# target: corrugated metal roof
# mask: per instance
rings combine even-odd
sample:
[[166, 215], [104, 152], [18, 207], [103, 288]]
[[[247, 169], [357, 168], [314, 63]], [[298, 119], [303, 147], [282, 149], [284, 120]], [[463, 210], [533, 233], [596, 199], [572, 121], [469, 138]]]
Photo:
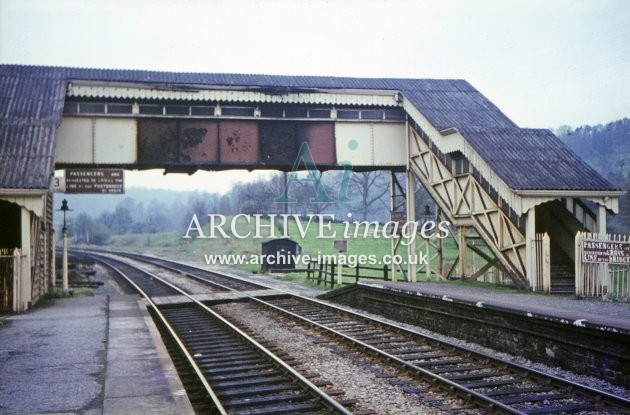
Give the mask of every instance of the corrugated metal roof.
[[490, 129], [470, 128], [459, 131], [491, 167], [506, 183], [510, 188], [518, 190], [568, 190], [591, 191], [616, 190], [611, 184], [578, 156], [565, 144], [549, 130], [512, 128], [504, 129]]
[[61, 119], [67, 81], [90, 81], [140, 83], [152, 85], [205, 85], [233, 87], [252, 87], [275, 92], [297, 92], [315, 89], [364, 89], [400, 91], [438, 130], [456, 127], [481, 156], [513, 190], [617, 190], [585, 163], [549, 131], [520, 129], [483, 95], [464, 80], [361, 78], [309, 76], [193, 73], [183, 73], [131, 70], [95, 69], [10, 65], [0, 65], [0, 161], [4, 164], [0, 174], [0, 188], [47, 188], [53, 171], [54, 133]]
[[61, 121], [66, 85], [66, 80], [55, 71], [46, 71], [39, 69], [29, 70], [26, 76], [19, 67], [1, 66], [0, 74], [0, 188], [31, 189], [45, 189], [49, 187], [54, 167], [54, 138], [56, 129]]

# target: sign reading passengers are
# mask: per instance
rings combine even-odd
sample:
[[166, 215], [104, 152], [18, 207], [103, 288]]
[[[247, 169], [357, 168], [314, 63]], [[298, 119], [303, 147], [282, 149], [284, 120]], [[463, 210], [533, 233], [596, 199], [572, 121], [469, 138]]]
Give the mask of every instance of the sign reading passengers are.
[[121, 169], [66, 169], [65, 174], [65, 193], [86, 194], [124, 194], [124, 171]]
[[608, 241], [588, 240], [584, 240], [583, 245], [583, 262], [596, 263], [621, 264], [630, 264], [630, 242]]

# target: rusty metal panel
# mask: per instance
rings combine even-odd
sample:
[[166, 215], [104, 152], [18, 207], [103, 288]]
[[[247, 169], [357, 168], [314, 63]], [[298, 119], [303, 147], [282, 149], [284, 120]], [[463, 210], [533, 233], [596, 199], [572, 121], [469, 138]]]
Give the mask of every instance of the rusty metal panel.
[[189, 162], [217, 162], [219, 157], [218, 132], [219, 128], [217, 122], [199, 120], [200, 121], [181, 121], [179, 125], [179, 160], [184, 163]]
[[177, 124], [176, 120], [142, 119], [138, 121], [138, 164], [145, 164], [173, 163], [177, 161], [178, 133]]
[[219, 137], [220, 159], [221, 163], [230, 164], [249, 164], [251, 163], [258, 164], [259, 160], [259, 144], [258, 123], [254, 121], [221, 121], [219, 127]]
[[378, 166], [406, 166], [407, 162], [406, 130], [404, 124], [386, 124], [374, 123], [372, 126], [373, 130], [374, 156], [374, 163]]
[[60, 126], [57, 130], [56, 139], [56, 150], [55, 157], [56, 163], [93, 163], [93, 120], [90, 118], [64, 117]]
[[372, 126], [366, 123], [338, 122], [335, 125], [335, 144], [338, 163], [348, 162], [356, 166], [374, 166], [373, 149]]
[[297, 155], [302, 142], [307, 140], [305, 137], [300, 135], [301, 126], [299, 122], [281, 121], [260, 122], [260, 146], [261, 158], [260, 160], [263, 165], [276, 166], [292, 166]]
[[334, 123], [330, 122], [326, 123], [323, 122], [319, 123], [306, 123], [304, 135], [308, 143], [315, 164], [322, 166], [330, 165], [331, 166], [336, 164], [336, 157], [334, 132]]
[[98, 118], [94, 120], [94, 162], [98, 164], [132, 164], [136, 162], [137, 148], [136, 142], [137, 136], [137, 125], [136, 120], [131, 119]]
[[334, 123], [293, 122], [281, 121], [260, 122], [261, 163], [269, 166], [290, 167], [294, 164], [303, 143], [307, 143], [315, 164], [325, 166], [331, 166], [335, 164]]

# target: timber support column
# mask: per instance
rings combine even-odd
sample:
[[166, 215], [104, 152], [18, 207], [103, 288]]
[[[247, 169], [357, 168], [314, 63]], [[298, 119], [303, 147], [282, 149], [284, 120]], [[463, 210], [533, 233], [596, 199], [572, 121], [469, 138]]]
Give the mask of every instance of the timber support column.
[[461, 279], [465, 279], [468, 275], [468, 228], [464, 227], [460, 227], [458, 230], [459, 242], [459, 271]]
[[[396, 210], [397, 186], [397, 182], [396, 177], [393, 171], [390, 174], [390, 215], [393, 215]], [[396, 251], [398, 244], [398, 237], [393, 237], [390, 242], [391, 246], [391, 251], [392, 259]], [[397, 270], [396, 266], [392, 263], [391, 272], [391, 280], [396, 282], [397, 278]]]
[[596, 222], [597, 220], [596, 228], [596, 232], [597, 232], [602, 236], [607, 234], [607, 213], [606, 208], [607, 207], [602, 204], [598, 204], [598, 208]]
[[[415, 202], [415, 178], [411, 170], [408, 170], [406, 176], [406, 213], [407, 223], [414, 222], [416, 217]], [[408, 281], [413, 282], [417, 282], [416, 269], [416, 260], [409, 260], [417, 254], [416, 251], [416, 238], [413, 238], [407, 247], [408, 257], [407, 255], [408, 269]]]
[[536, 281], [536, 262], [534, 244], [536, 228], [535, 224], [536, 220], [535, 215], [535, 207], [533, 207], [527, 212], [526, 221], [526, 230], [525, 234], [526, 244], [526, 275], [530, 288], [534, 286], [534, 281]]
[[[608, 240], [607, 229], [607, 213], [606, 206], [602, 204], [598, 204], [597, 216], [596, 221], [596, 230], [599, 234], [599, 238]], [[612, 289], [612, 281], [611, 276], [609, 270], [609, 265], [605, 263], [600, 265], [601, 267], [598, 271], [603, 284], [608, 290]]]
[[19, 275], [19, 292], [14, 293], [14, 295], [19, 295], [17, 304], [19, 309], [18, 311], [24, 311], [28, 309], [31, 301], [31, 239], [30, 212], [22, 206], [21, 211], [21, 255]]

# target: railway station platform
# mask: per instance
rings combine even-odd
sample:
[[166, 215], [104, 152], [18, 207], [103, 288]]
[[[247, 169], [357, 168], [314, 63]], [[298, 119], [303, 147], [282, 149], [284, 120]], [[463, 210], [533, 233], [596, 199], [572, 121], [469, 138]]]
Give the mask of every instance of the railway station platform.
[[102, 277], [105, 284], [94, 291], [92, 295], [58, 299], [37, 307], [25, 313], [6, 317], [0, 332], [0, 414], [37, 414], [41, 413], [98, 415], [149, 414], [190, 414], [194, 413], [168, 354], [139, 296], [126, 294], [111, 281]]
[[498, 288], [489, 288], [451, 283], [420, 282], [414, 283], [404, 282], [380, 281], [376, 283], [367, 282], [361, 284], [381, 289], [387, 291], [408, 293], [417, 296], [426, 296], [448, 303], [455, 302], [480, 308], [503, 311], [523, 315], [534, 318], [539, 318], [576, 326], [596, 328], [603, 331], [616, 330], [630, 334], [630, 303], [620, 302], [604, 301], [600, 298], [578, 299], [574, 296], [568, 295], [548, 295]]
[[577, 299], [571, 296], [546, 295], [495, 288], [487, 288], [454, 283], [404, 282], [379, 281], [375, 282], [362, 282], [326, 293], [319, 298], [373, 313], [396, 321], [425, 328], [434, 332], [480, 345], [491, 349], [606, 380], [614, 384], [626, 387], [630, 385], [630, 304], [619, 302], [607, 302], [600, 299]]

